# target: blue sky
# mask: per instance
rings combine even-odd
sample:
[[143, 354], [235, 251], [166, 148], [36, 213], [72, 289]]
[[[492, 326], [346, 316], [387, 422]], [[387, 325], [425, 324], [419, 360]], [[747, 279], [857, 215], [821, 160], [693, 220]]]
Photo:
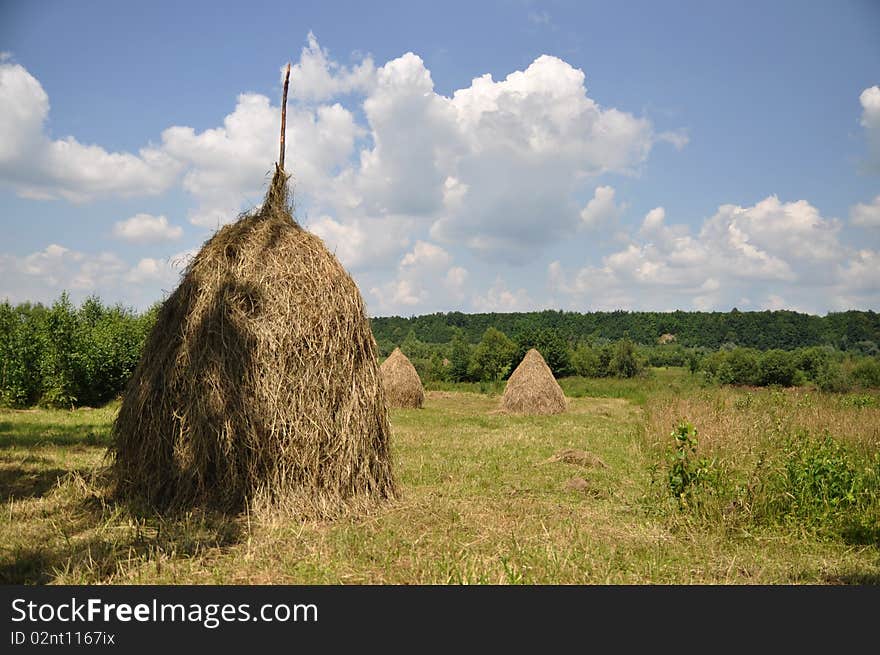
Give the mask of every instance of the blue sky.
[[66, 288], [76, 300], [92, 293], [142, 309], [172, 290], [187, 259], [219, 225], [260, 201], [276, 151], [281, 66], [294, 62], [287, 162], [295, 176], [298, 219], [323, 238], [355, 276], [372, 315], [541, 309], [793, 309], [815, 313], [848, 309], [880, 309], [880, 35], [880, 6], [875, 2], [552, 2], [211, 3], [23, 2], [0, 3], [0, 219], [0, 299], [50, 301]]

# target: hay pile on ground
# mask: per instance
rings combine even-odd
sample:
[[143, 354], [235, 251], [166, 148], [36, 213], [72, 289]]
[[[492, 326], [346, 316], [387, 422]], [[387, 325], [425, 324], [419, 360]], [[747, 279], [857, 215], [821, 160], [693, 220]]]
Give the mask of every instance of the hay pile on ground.
[[398, 347], [391, 354], [382, 364], [380, 368], [386, 399], [389, 407], [404, 408], [421, 408], [424, 401], [424, 389], [417, 371], [410, 361]]
[[542, 356], [536, 349], [530, 349], [510, 377], [500, 402], [500, 409], [505, 412], [529, 414], [555, 414], [564, 412], [566, 408], [566, 400], [562, 390]]
[[587, 467], [607, 468], [607, 464], [599, 457], [591, 453], [579, 449], [566, 448], [540, 463], [539, 465], [562, 462], [569, 464], [574, 464]]
[[290, 212], [286, 174], [278, 166], [262, 207], [217, 231], [190, 263], [177, 289], [163, 304], [113, 428], [111, 477], [118, 497], [141, 500], [158, 509], [182, 509], [194, 505], [231, 512], [250, 507], [280, 509], [305, 516], [328, 516], [395, 495], [388, 446], [390, 432], [373, 335], [357, 285], [319, 238], [297, 225]]

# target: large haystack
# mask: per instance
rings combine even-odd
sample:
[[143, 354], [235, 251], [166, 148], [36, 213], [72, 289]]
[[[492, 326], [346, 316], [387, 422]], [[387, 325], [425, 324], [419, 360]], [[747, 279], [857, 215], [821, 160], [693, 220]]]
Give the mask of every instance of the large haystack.
[[163, 304], [113, 426], [111, 478], [118, 497], [141, 500], [159, 509], [181, 509], [197, 505], [210, 509], [238, 510], [247, 506], [278, 508], [305, 516], [331, 516], [347, 508], [357, 508], [395, 495], [389, 452], [390, 433], [373, 335], [357, 285], [318, 237], [302, 229], [292, 217], [284, 166], [286, 101], [290, 68], [288, 63], [282, 107], [279, 163], [262, 206], [217, 232], [189, 264], [177, 289]]
[[111, 478], [118, 497], [140, 500], [160, 509], [181, 509], [197, 505], [211, 509], [238, 510], [247, 506], [279, 508], [305, 516], [332, 516], [344, 509], [362, 506], [395, 495], [388, 444], [390, 432], [373, 335], [357, 285], [318, 237], [302, 229], [292, 217], [284, 168], [286, 102], [290, 69], [288, 63], [282, 103], [279, 163], [262, 206], [215, 233], [190, 263], [177, 289], [163, 304], [113, 426]]
[[183, 508], [195, 505], [233, 511], [250, 504], [278, 506], [305, 516], [330, 516], [345, 507], [394, 496], [388, 441], [390, 433], [373, 335], [357, 285], [318, 237], [301, 228], [292, 217], [287, 198], [287, 176], [278, 167], [262, 207], [217, 231], [190, 263], [176, 291], [164, 302], [113, 427], [112, 476], [118, 496], [140, 499], [158, 508]]
[[555, 414], [564, 412], [566, 408], [566, 400], [562, 390], [542, 356], [536, 349], [530, 349], [510, 377], [500, 403], [500, 409], [505, 412], [529, 414]]
[[389, 407], [406, 408], [421, 408], [424, 400], [424, 390], [419, 376], [415, 368], [410, 361], [399, 348], [395, 348], [391, 355], [383, 362], [380, 368], [386, 399]]

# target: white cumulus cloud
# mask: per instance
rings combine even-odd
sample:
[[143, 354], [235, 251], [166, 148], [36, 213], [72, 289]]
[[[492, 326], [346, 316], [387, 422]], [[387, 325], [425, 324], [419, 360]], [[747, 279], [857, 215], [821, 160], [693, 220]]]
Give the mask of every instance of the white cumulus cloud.
[[171, 186], [179, 173], [179, 165], [160, 148], [149, 146], [142, 148], [137, 154], [109, 152], [97, 145], [82, 144], [71, 136], [60, 139], [49, 139], [45, 126], [49, 113], [49, 98], [42, 86], [24, 67], [7, 59], [0, 62], [0, 183], [14, 189], [20, 196], [39, 199], [62, 198], [75, 202], [81, 202], [108, 195], [131, 196], [161, 193]]
[[157, 243], [178, 240], [184, 232], [181, 227], [169, 224], [168, 219], [164, 216], [154, 216], [146, 213], [142, 213], [125, 220], [114, 223], [113, 236], [119, 239], [134, 243]]
[[292, 97], [306, 101], [321, 101], [356, 91], [367, 92], [375, 83], [376, 73], [374, 63], [368, 56], [352, 68], [345, 67], [330, 59], [327, 51], [321, 47], [313, 32], [308, 32], [307, 45], [302, 49], [300, 59], [292, 68], [289, 92]]
[[484, 294], [475, 294], [472, 300], [472, 305], [475, 310], [481, 312], [507, 312], [528, 311], [536, 309], [535, 305], [525, 288], [520, 288], [513, 290], [509, 289], [505, 281], [499, 275]]
[[593, 197], [581, 211], [580, 214], [582, 225], [589, 228], [596, 228], [613, 221], [617, 220], [623, 210], [623, 206], [615, 203], [615, 189], [610, 186], [600, 186], [595, 189]]
[[850, 209], [850, 222], [854, 225], [865, 227], [880, 227], [880, 195], [877, 195], [870, 203], [858, 203]]
[[[853, 291], [862, 290], [862, 302], [866, 302], [880, 284], [876, 268], [876, 253], [870, 250], [855, 253], [844, 247], [839, 241], [840, 221], [823, 216], [807, 201], [782, 202], [774, 195], [751, 206], [723, 205], [703, 223], [696, 235], [683, 224], [667, 225], [664, 208], [649, 211], [637, 232], [623, 248], [602, 258], [600, 265], [587, 265], [569, 274], [558, 260], [548, 267], [547, 276], [551, 288], [567, 297], [570, 304], [584, 308], [673, 309], [728, 309], [744, 297], [763, 298], [762, 305], [771, 306], [780, 298], [814, 310], [828, 309], [820, 304], [846, 289]], [[874, 291], [870, 290], [871, 273], [875, 273], [873, 280]]]
[[880, 171], [880, 86], [874, 85], [863, 90], [859, 98], [862, 108], [861, 125], [865, 130], [868, 143], [869, 153], [868, 167]]

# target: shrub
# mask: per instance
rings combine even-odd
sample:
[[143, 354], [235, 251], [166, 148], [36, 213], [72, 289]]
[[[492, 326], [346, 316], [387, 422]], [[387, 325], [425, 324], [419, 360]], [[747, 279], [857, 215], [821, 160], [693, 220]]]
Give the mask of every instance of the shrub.
[[831, 359], [831, 355], [828, 349], [816, 347], [802, 349], [795, 354], [795, 365], [797, 369], [801, 370], [808, 379], [815, 382], [825, 367], [828, 366]]
[[609, 372], [617, 377], [624, 378], [629, 378], [634, 377], [642, 371], [643, 366], [637, 357], [633, 343], [628, 339], [623, 339], [618, 341], [614, 348], [613, 356], [608, 366]]
[[0, 305], [0, 406], [23, 407], [35, 404], [42, 393], [42, 377], [40, 368], [43, 355], [45, 308], [40, 305], [34, 306], [24, 304], [13, 308], [7, 301]]
[[575, 374], [584, 377], [601, 377], [606, 373], [602, 370], [599, 355], [596, 350], [586, 344], [579, 344], [574, 350], [571, 355], [571, 364]]
[[680, 422], [675, 428], [671, 434], [674, 441], [672, 447], [667, 455], [668, 466], [667, 475], [667, 483], [669, 491], [678, 503], [680, 508], [684, 509], [693, 505], [698, 494], [704, 489], [716, 487], [719, 480], [713, 461], [706, 458], [697, 458], [697, 430], [693, 425], [687, 422]]
[[794, 359], [791, 354], [781, 350], [771, 350], [766, 352], [761, 356], [759, 364], [759, 372], [757, 381], [759, 385], [770, 385], [793, 386], [795, 382], [797, 370]]
[[755, 351], [743, 348], [737, 348], [726, 353], [719, 353], [723, 358], [717, 369], [716, 378], [718, 382], [722, 384], [745, 385], [754, 385], [758, 384], [760, 377], [759, 359]]
[[76, 404], [98, 405], [106, 402], [121, 393], [138, 363], [145, 337], [155, 320], [156, 306], [141, 315], [120, 306], [104, 307], [96, 297], [88, 298], [79, 309], [74, 308], [67, 294], [63, 294], [48, 310], [40, 305], [23, 304], [13, 308], [7, 303], [0, 304], [0, 404], [19, 407], [36, 404], [68, 408]]
[[875, 358], [866, 358], [860, 360], [854, 365], [851, 375], [853, 380], [862, 387], [880, 387], [880, 361]]
[[844, 392], [850, 389], [852, 385], [839, 363], [830, 359], [820, 365], [817, 371], [814, 380], [819, 389], [826, 392]]

